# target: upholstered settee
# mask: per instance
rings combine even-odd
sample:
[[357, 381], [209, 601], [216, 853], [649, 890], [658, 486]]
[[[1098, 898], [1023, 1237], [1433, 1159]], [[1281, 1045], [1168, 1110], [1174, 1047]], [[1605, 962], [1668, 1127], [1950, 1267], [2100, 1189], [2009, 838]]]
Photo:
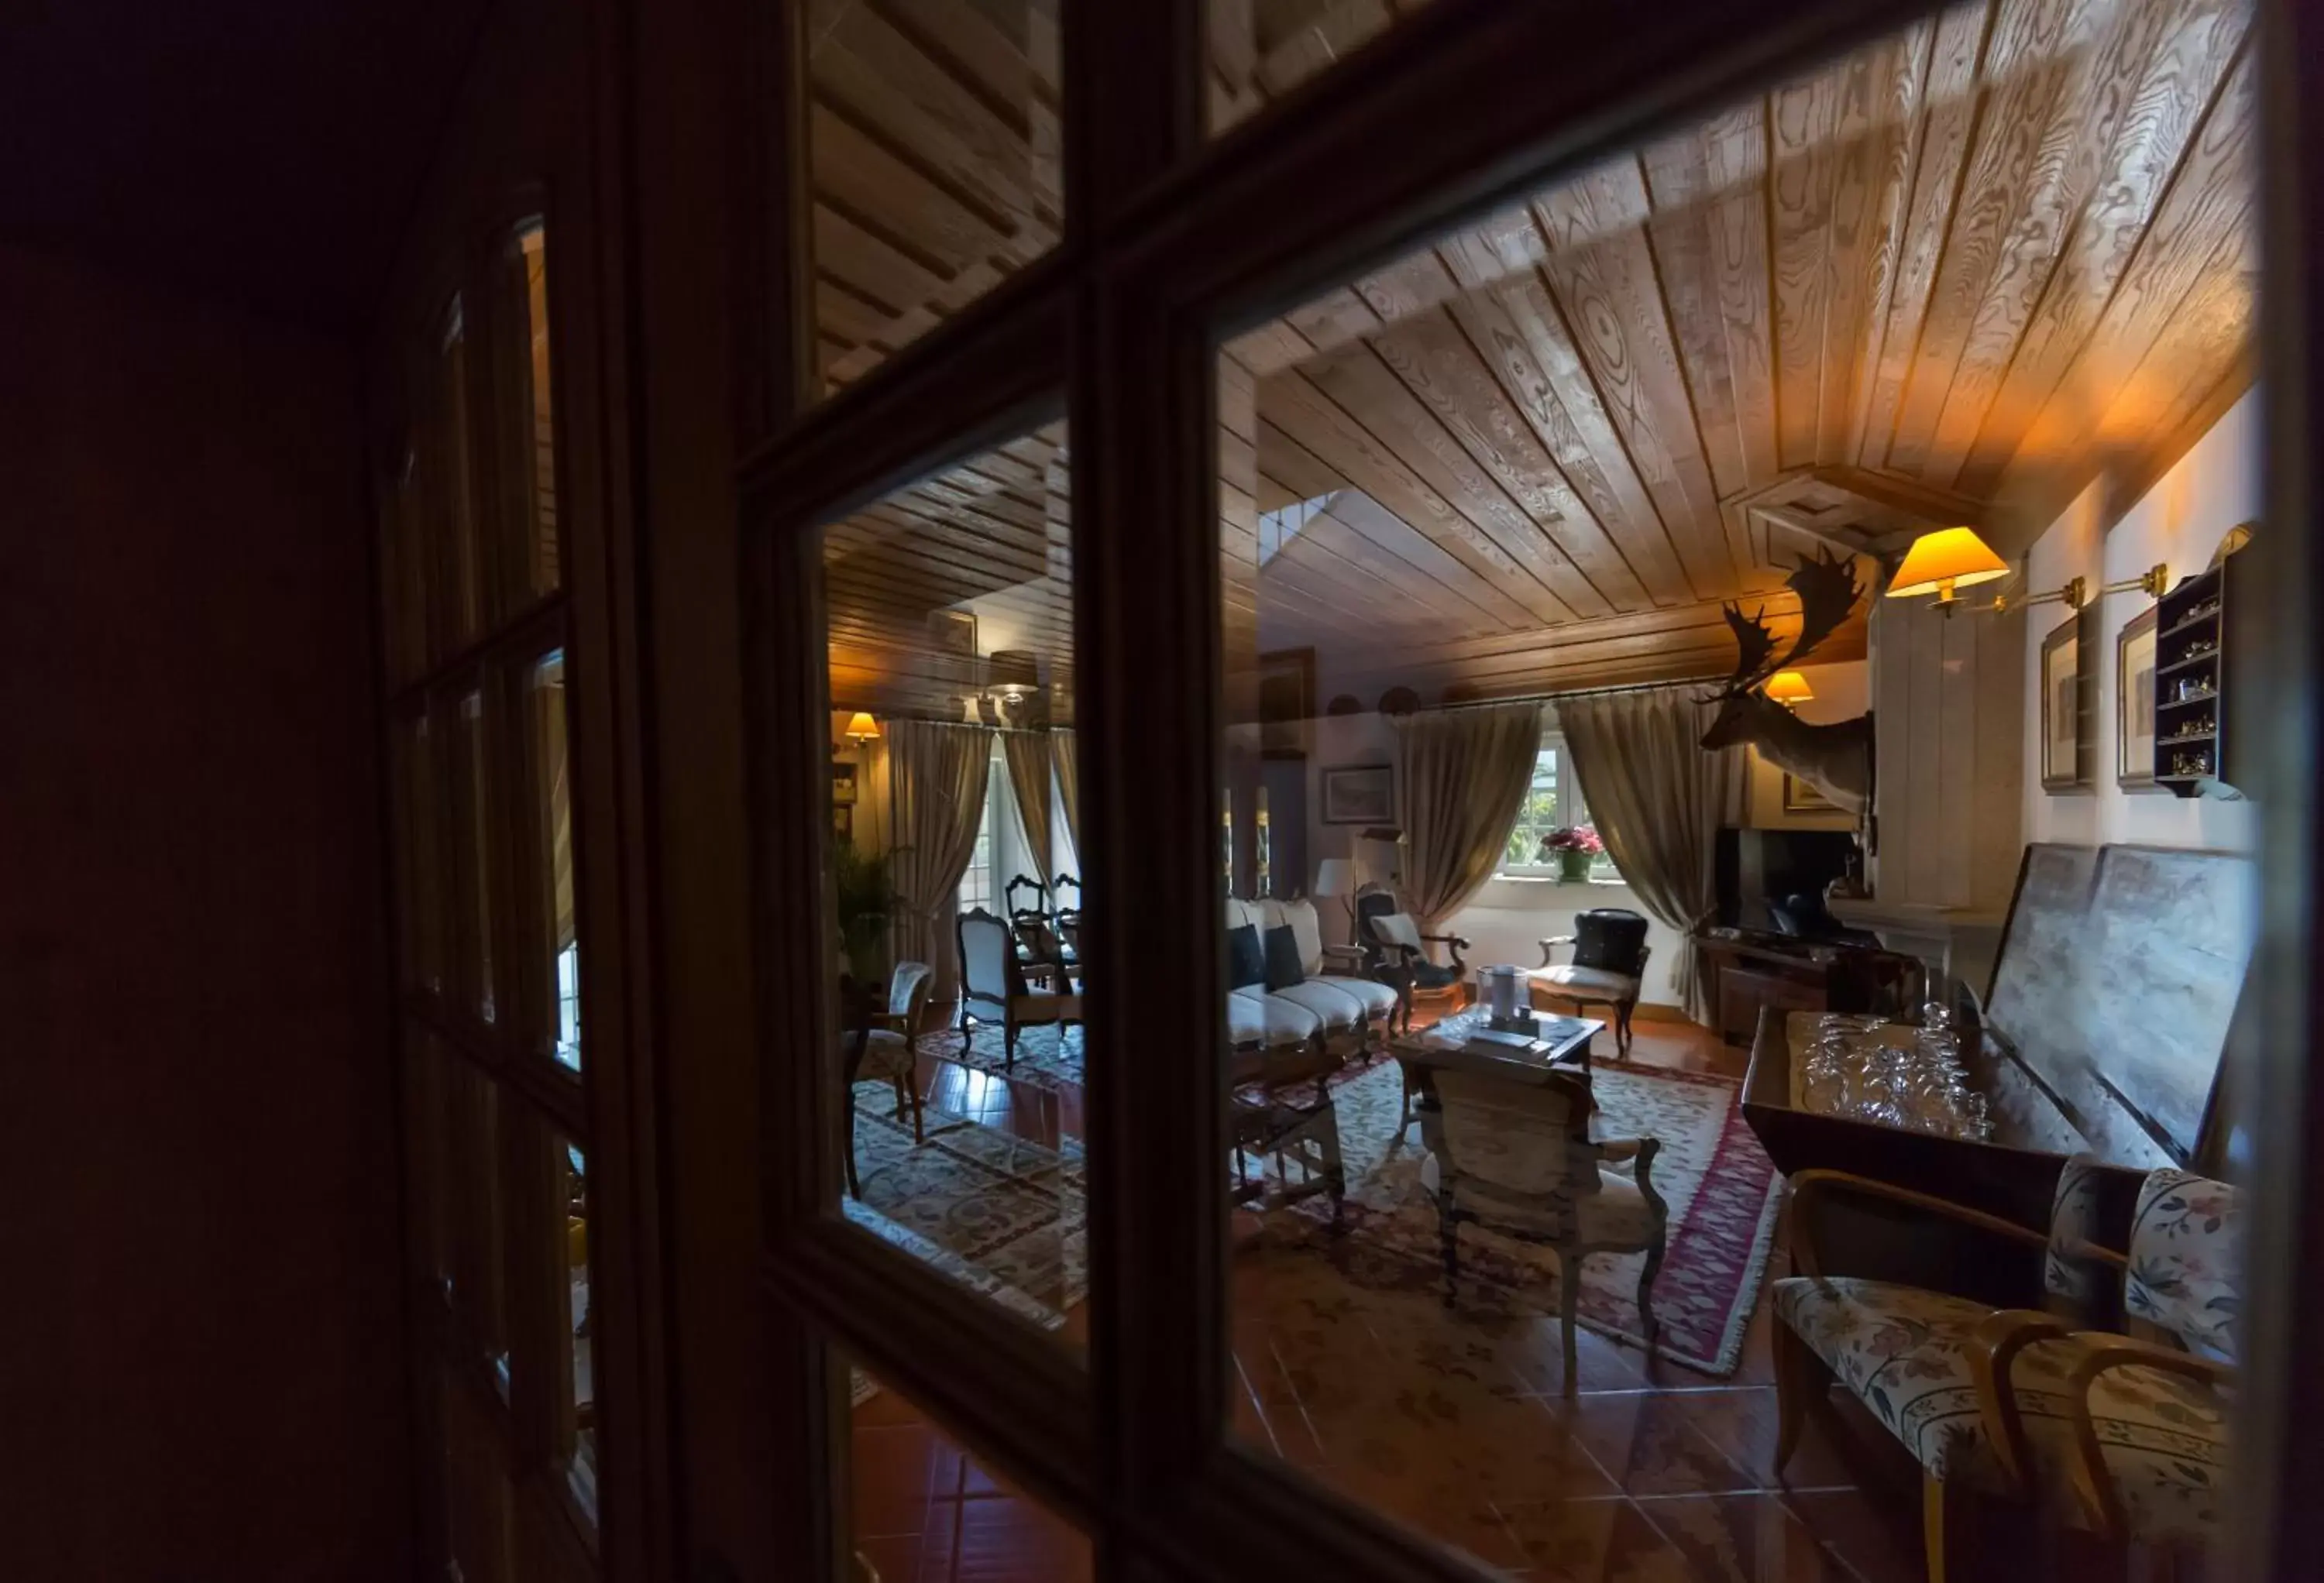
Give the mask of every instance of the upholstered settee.
[[1231, 1042], [1238, 1048], [1271, 1048], [1319, 1044], [1344, 1055], [1382, 1042], [1397, 999], [1394, 988], [1370, 979], [1329, 971], [1327, 957], [1337, 954], [1354, 965], [1349, 948], [1328, 953], [1323, 942], [1321, 921], [1312, 900], [1230, 900], [1226, 904], [1230, 989], [1227, 1013]]

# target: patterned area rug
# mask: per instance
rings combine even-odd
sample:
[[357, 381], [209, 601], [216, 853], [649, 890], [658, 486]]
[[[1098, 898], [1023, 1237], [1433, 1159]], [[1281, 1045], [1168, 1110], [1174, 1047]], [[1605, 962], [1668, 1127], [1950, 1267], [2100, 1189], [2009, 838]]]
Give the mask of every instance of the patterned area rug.
[[[1054, 1329], [1087, 1292], [1084, 1169], [1079, 1143], [1068, 1138], [1060, 1152], [931, 1109], [926, 1146], [915, 1149], [908, 1122], [891, 1118], [892, 1093], [881, 1084], [860, 1086], [856, 1131], [863, 1198], [848, 1205], [851, 1217], [1035, 1322]], [[1718, 1378], [1735, 1372], [1763, 1277], [1781, 1199], [1781, 1180], [1740, 1116], [1735, 1080], [1600, 1059], [1593, 1066], [1600, 1136], [1659, 1137], [1651, 1179], [1671, 1209], [1667, 1254], [1654, 1293], [1661, 1357]], [[1269, 1218], [1265, 1238], [1241, 1256], [1305, 1253], [1318, 1285], [1414, 1294], [1441, 1293], [1442, 1265], [1435, 1210], [1420, 1183], [1419, 1127], [1400, 1142], [1401, 1072], [1392, 1060], [1380, 1060], [1335, 1079], [1333, 1093], [1348, 1183], [1344, 1235], [1329, 1234], [1330, 1200], [1320, 1195]], [[1471, 1224], [1462, 1226], [1458, 1318], [1471, 1322], [1556, 1315], [1559, 1274], [1554, 1254]], [[1597, 1255], [1582, 1262], [1581, 1321], [1601, 1334], [1642, 1346], [1635, 1293], [1643, 1255]], [[1022, 1035], [1015, 1075], [1054, 1087], [1078, 1081], [1082, 1034], [1036, 1028]], [[956, 1059], [960, 1040], [953, 1034], [922, 1040], [923, 1050]]]
[[[857, 1085], [856, 1144], [861, 1197], [843, 1196], [844, 1211], [850, 1220], [1040, 1329], [1062, 1327], [1066, 1311], [1087, 1295], [1084, 1165], [1079, 1142], [1067, 1138], [1057, 1151], [930, 1108], [924, 1113], [926, 1142], [916, 1146], [908, 1118], [893, 1118], [893, 1091], [882, 1081]], [[859, 1368], [853, 1371], [852, 1398], [859, 1405], [881, 1387]]]
[[1084, 1030], [1079, 1026], [1048, 1025], [1020, 1029], [1014, 1067], [1008, 1065], [1003, 1029], [996, 1026], [978, 1026], [965, 1047], [957, 1029], [926, 1035], [918, 1041], [918, 1053], [1053, 1091], [1078, 1086], [1084, 1082]]
[[[1592, 1064], [1600, 1137], [1656, 1137], [1662, 1143], [1650, 1178], [1671, 1209], [1667, 1253], [1653, 1294], [1661, 1357], [1720, 1378], [1734, 1373], [1762, 1281], [1781, 1199], [1781, 1180], [1738, 1112], [1739, 1083], [1725, 1078], [1600, 1059]], [[1318, 1195], [1274, 1220], [1264, 1247], [1294, 1247], [1320, 1256], [1345, 1282], [1370, 1290], [1442, 1292], [1443, 1273], [1437, 1214], [1418, 1177], [1423, 1156], [1416, 1123], [1406, 1143], [1397, 1138], [1402, 1085], [1397, 1065], [1385, 1060], [1335, 1082], [1333, 1097], [1348, 1182], [1345, 1235], [1329, 1235], [1330, 1201]], [[1559, 1274], [1554, 1254], [1470, 1223], [1461, 1228], [1460, 1314], [1557, 1314]], [[1644, 1345], [1634, 1296], [1644, 1255], [1598, 1255], [1582, 1260], [1579, 1316], [1591, 1329], [1635, 1345]]]
[[857, 1090], [856, 1140], [861, 1196], [851, 1203], [973, 1267], [983, 1280], [1013, 1289], [1062, 1322], [1063, 1311], [1086, 1294], [1085, 1173], [1080, 1143], [1068, 1137], [1059, 1151], [930, 1108], [926, 1114], [926, 1143], [916, 1146], [908, 1118], [893, 1118], [893, 1091], [881, 1083], [863, 1083]]

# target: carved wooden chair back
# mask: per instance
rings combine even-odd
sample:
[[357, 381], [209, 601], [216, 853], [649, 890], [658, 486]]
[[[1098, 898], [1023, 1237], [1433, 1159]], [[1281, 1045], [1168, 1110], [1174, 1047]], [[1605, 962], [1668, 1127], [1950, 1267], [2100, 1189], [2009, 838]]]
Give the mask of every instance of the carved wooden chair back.
[[962, 975], [963, 1013], [981, 1009], [997, 1016], [1004, 1013], [1008, 1000], [1028, 993], [1008, 924], [981, 907], [959, 916], [956, 929]]

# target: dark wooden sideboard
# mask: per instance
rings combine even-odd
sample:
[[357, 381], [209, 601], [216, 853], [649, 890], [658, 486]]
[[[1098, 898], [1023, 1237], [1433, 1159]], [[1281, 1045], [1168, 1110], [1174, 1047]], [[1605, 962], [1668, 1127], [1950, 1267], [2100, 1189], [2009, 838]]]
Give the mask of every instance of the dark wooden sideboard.
[[1702, 971], [1707, 975], [1714, 1026], [1727, 1045], [1746, 1050], [1752, 1046], [1763, 1011], [1902, 1011], [1918, 1002], [1918, 960], [1858, 945], [1825, 943], [1746, 932], [1709, 931], [1699, 936]]

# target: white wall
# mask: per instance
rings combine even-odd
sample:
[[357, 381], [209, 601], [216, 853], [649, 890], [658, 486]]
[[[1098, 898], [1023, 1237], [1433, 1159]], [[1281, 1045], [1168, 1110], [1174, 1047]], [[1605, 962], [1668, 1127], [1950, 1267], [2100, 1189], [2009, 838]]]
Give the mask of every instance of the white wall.
[[[2027, 577], [2030, 587], [2046, 592], [2079, 574], [2095, 586], [2139, 575], [2157, 562], [2167, 564], [2172, 583], [2203, 569], [2227, 529], [2260, 515], [2260, 395], [2255, 387], [2231, 408], [2109, 531], [2100, 532], [2103, 484], [2094, 484], [2037, 540], [2028, 557]], [[2162, 788], [2125, 789], [2116, 785], [2116, 635], [2152, 602], [2136, 591], [2107, 596], [2100, 606], [2098, 777], [2093, 788], [2068, 793], [2045, 793], [2039, 783], [2039, 668], [2041, 640], [2066, 617], [2061, 606], [2037, 607], [2025, 635], [2026, 672], [2023, 728], [2024, 839], [2090, 844], [2136, 843], [2212, 850], [2251, 851], [2257, 834], [2257, 805], [2206, 798], [2182, 799]]]
[[2026, 612], [1962, 610], [1947, 618], [1931, 600], [1875, 598], [1870, 618], [1872, 690], [1876, 717], [1876, 812], [1877, 841], [1871, 869], [1874, 894], [1880, 901], [1997, 913], [2006, 907], [2021, 855]]

